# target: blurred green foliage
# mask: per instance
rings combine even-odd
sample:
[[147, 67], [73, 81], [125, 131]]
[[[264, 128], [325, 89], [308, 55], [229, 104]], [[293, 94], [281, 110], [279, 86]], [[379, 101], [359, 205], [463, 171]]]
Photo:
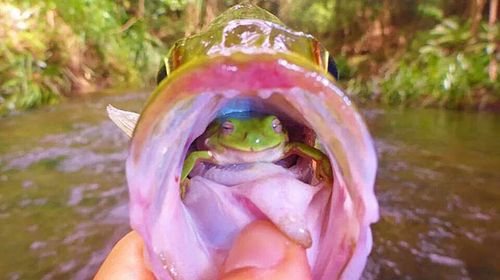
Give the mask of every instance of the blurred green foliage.
[[[441, 106], [454, 107], [467, 107], [485, 103], [494, 98], [498, 98], [499, 86], [498, 81], [490, 81], [488, 74], [488, 67], [491, 55], [488, 50], [491, 50], [491, 44], [488, 40], [488, 25], [482, 24], [477, 40], [472, 40], [470, 32], [470, 23], [462, 24], [455, 18], [446, 18], [429, 31], [420, 32], [413, 41], [409, 49], [402, 55], [392, 60], [385, 66], [384, 73], [380, 78], [380, 90], [383, 94], [383, 100], [388, 103], [436, 104]], [[498, 28], [492, 31], [498, 39]], [[487, 92], [497, 96], [489, 96]]]
[[[413, 106], [436, 106], [452, 108], [497, 108], [500, 104], [500, 81], [497, 75], [491, 76], [491, 64], [497, 64], [499, 59], [498, 48], [500, 35], [498, 23], [488, 24], [489, 9], [492, 1], [482, 1], [484, 5], [480, 7], [477, 0], [465, 1], [432, 0], [420, 1], [356, 1], [322, 0], [313, 2], [300, 0], [294, 2], [287, 15], [282, 15], [289, 24], [298, 29], [305, 29], [321, 39], [333, 53], [339, 68], [341, 82], [350, 94], [361, 100], [373, 100], [390, 104], [403, 104]], [[477, 17], [474, 23], [474, 12]]]
[[[349, 93], [363, 100], [373, 100], [393, 104], [421, 105], [482, 108], [500, 103], [498, 75], [492, 79], [491, 66], [498, 62], [498, 23], [488, 25], [488, 6], [492, 0], [479, 7], [478, 0], [373, 1], [369, 0], [287, 0], [259, 1], [250, 1], [269, 10], [294, 29], [311, 33], [323, 42], [335, 57], [340, 71], [341, 83], [347, 88]], [[56, 102], [62, 95], [71, 96], [110, 87], [151, 85], [162, 56], [174, 40], [196, 31], [223, 10], [241, 1], [186, 0], [4, 0], [0, 4], [0, 113], [19, 108], [29, 108]]]
[[[160, 39], [183, 36], [179, 21], [175, 12], [186, 4], [182, 1], [153, 1], [145, 3], [144, 11], [138, 12], [137, 1], [85, 0], [27, 0], [25, 1], [3, 1], [0, 5], [0, 113], [18, 108], [29, 108], [57, 102], [62, 95], [77, 95], [107, 87], [132, 85], [137, 86], [147, 84], [153, 78], [162, 55], [168, 46]], [[173, 27], [173, 31], [157, 34], [153, 32], [163, 25]]]

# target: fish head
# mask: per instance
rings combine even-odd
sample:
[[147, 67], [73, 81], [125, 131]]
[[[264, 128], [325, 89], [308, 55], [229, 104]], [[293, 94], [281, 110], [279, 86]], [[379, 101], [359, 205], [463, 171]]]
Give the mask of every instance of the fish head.
[[[160, 279], [214, 279], [218, 277], [222, 264], [235, 237], [242, 228], [257, 219], [269, 219], [286, 235], [305, 247], [313, 279], [354, 279], [360, 276], [371, 248], [371, 235], [370, 224], [378, 220], [378, 205], [373, 191], [377, 162], [371, 137], [361, 117], [345, 93], [338, 87], [334, 78], [328, 74], [309, 36], [290, 37], [291, 32], [272, 20], [247, 19], [240, 15], [238, 19], [225, 19], [215, 24], [217, 30], [207, 29], [216, 37], [190, 38], [173, 47], [167, 63], [168, 75], [159, 84], [149, 99], [134, 128], [126, 168], [130, 199], [130, 224], [144, 239], [147, 258], [155, 275]], [[253, 111], [277, 116], [286, 124], [292, 138], [316, 142], [329, 158], [334, 178], [333, 182], [314, 185], [310, 179], [294, 177], [289, 169], [274, 165], [256, 165], [251, 168], [227, 169], [214, 168], [191, 178], [191, 186], [183, 200], [180, 194], [180, 176], [186, 155], [193, 149], [195, 141], [216, 117], [244, 111]], [[228, 41], [235, 29], [242, 35]], [[254, 37], [251, 30], [259, 30]]]

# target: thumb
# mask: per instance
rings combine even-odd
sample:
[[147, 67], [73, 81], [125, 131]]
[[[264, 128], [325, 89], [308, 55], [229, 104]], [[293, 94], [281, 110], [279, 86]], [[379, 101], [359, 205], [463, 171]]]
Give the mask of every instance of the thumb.
[[307, 259], [305, 249], [289, 239], [278, 230], [273, 224], [268, 221], [255, 221], [243, 229], [235, 241], [224, 264], [222, 280], [241, 280], [264, 279], [280, 280], [281, 279], [299, 279], [303, 280], [312, 279], [311, 272]]
[[129, 280], [154, 280], [155, 278], [145, 265], [143, 257], [144, 257], [143, 250], [144, 244], [141, 238], [137, 232], [133, 231], [129, 233], [118, 242], [112, 250], [104, 262], [95, 276], [93, 280], [108, 280], [112, 279]]

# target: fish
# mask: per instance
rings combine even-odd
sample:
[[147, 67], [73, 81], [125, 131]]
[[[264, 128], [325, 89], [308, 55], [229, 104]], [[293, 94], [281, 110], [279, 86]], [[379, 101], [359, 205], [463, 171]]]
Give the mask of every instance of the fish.
[[[234, 6], [223, 13], [199, 33], [179, 40], [171, 48], [158, 75], [158, 84], [140, 114], [120, 110], [110, 105], [107, 109], [110, 117], [131, 138], [128, 157], [126, 161], [126, 174], [129, 191], [130, 225], [144, 240], [147, 260], [152, 271], [158, 279], [215, 279], [221, 274], [221, 267], [235, 238], [242, 229], [253, 221], [263, 219], [270, 221], [288, 237], [305, 248], [313, 279], [358, 279], [361, 275], [372, 247], [371, 225], [379, 219], [379, 212], [374, 187], [377, 165], [377, 159], [372, 139], [362, 117], [346, 94], [337, 84], [337, 73], [330, 55], [312, 35], [289, 29], [274, 15], [254, 5], [246, 3]], [[251, 163], [243, 165], [217, 166], [206, 165], [194, 170], [191, 176], [189, 189], [183, 199], [180, 194], [180, 177], [185, 156], [195, 148], [194, 144], [214, 119], [224, 115], [252, 111], [279, 116], [292, 137], [319, 147], [329, 157], [334, 179], [330, 182], [313, 182], [307, 174], [308, 168], [314, 173], [314, 165], [296, 163], [295, 168], [271, 163]]]

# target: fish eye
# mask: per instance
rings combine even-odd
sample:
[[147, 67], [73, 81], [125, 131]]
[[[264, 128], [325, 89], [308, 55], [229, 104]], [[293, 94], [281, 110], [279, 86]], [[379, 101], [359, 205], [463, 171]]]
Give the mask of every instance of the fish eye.
[[337, 66], [334, 60], [333, 56], [329, 55], [328, 57], [328, 61], [327, 68], [328, 72], [337, 80], [339, 79], [339, 75]]
[[160, 68], [157, 74], [156, 79], [157, 85], [161, 83], [161, 81], [165, 79], [167, 76], [167, 69], [165, 63], [162, 63]]
[[222, 123], [221, 127], [222, 133], [228, 135], [226, 134], [231, 134], [234, 130], [234, 124], [230, 121], [226, 121]]
[[273, 130], [277, 133], [282, 133], [283, 130], [282, 125], [279, 119], [278, 118], [274, 118], [272, 121], [272, 126]]

